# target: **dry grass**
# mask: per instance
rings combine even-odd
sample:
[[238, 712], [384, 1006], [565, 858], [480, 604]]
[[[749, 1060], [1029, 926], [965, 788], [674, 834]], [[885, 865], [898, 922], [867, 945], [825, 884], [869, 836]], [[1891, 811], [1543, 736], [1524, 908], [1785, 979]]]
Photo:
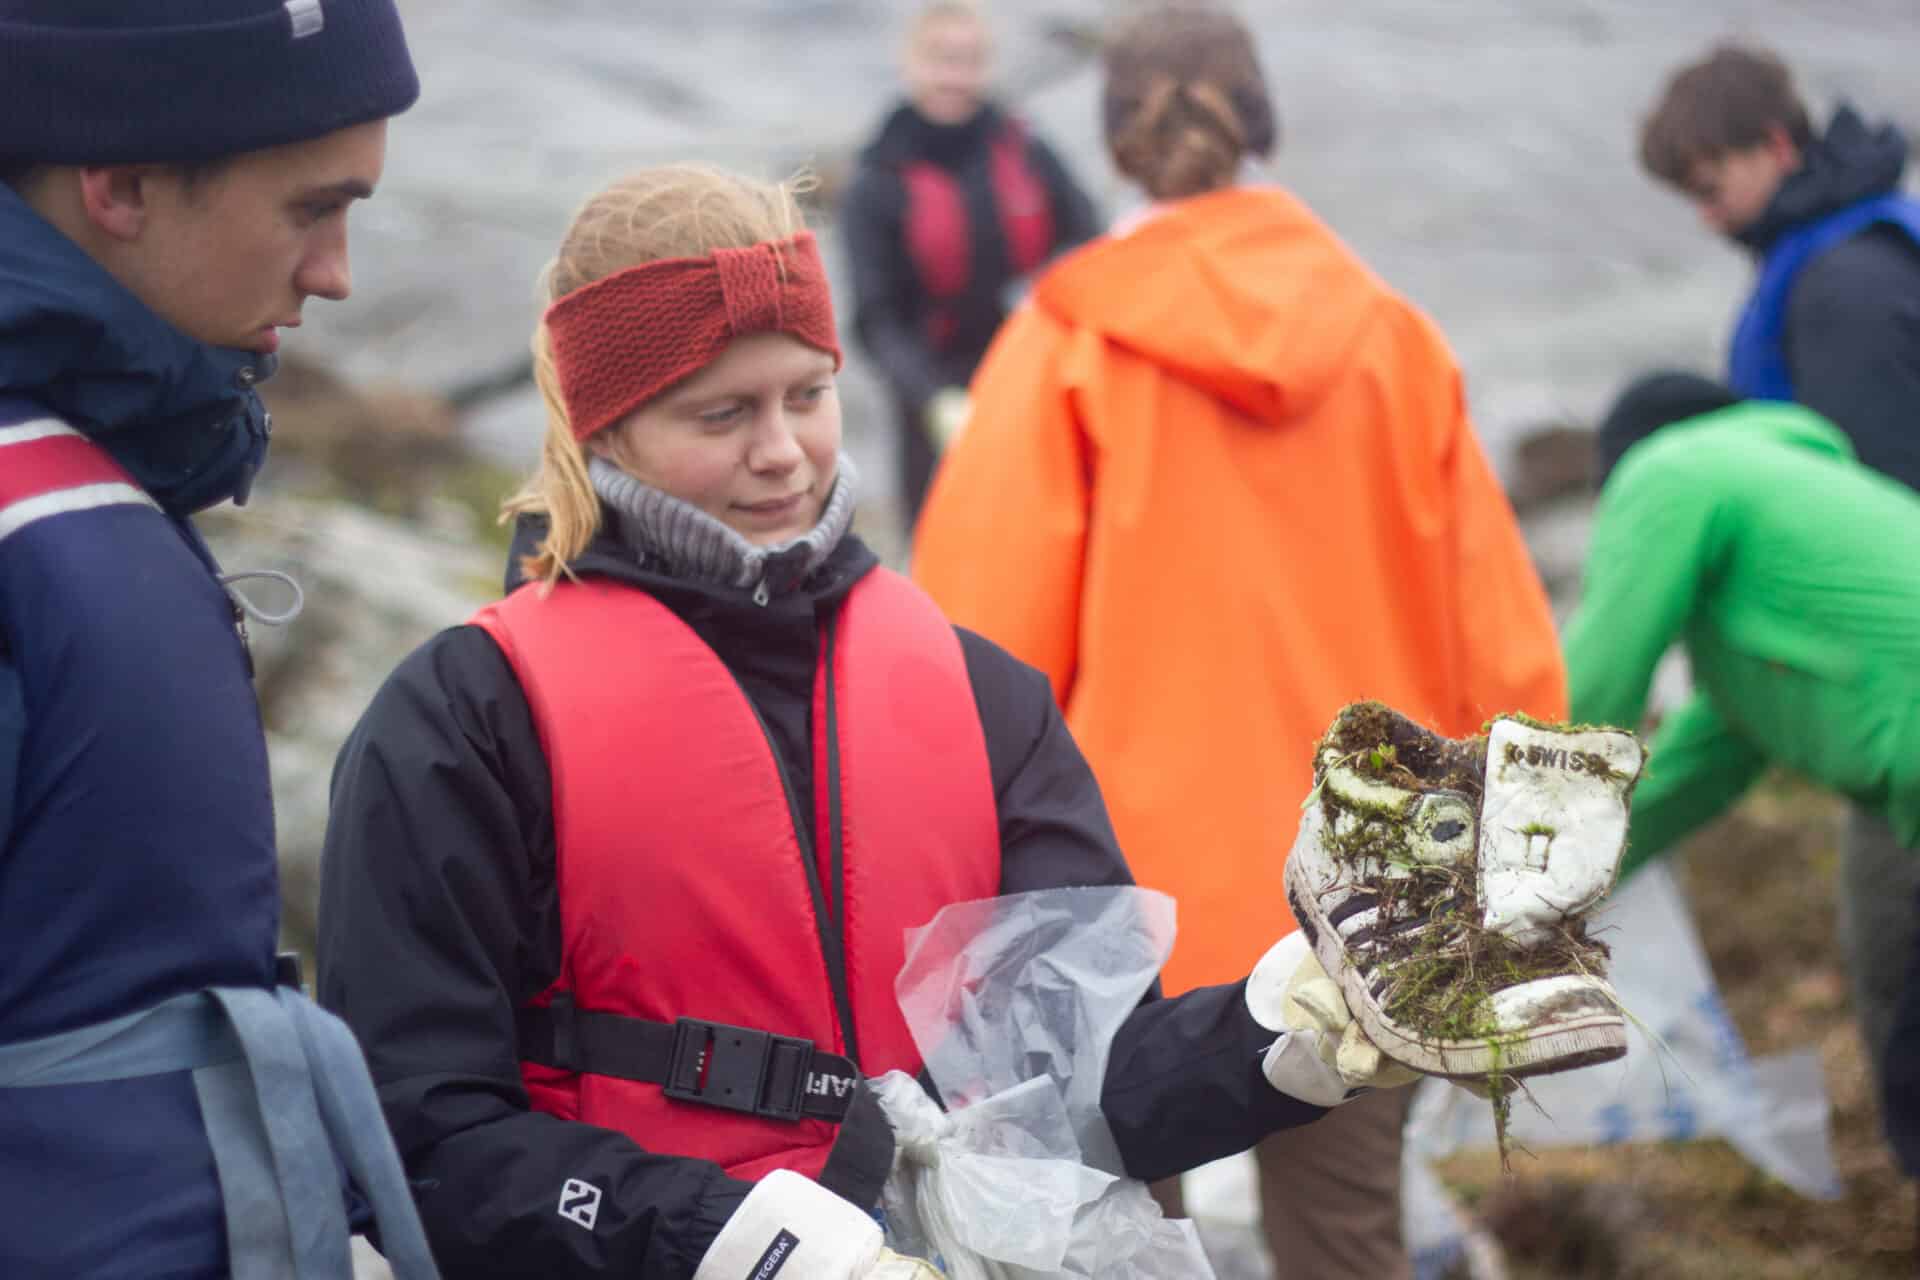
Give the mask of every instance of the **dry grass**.
[[1761, 1173], [1720, 1142], [1518, 1153], [1507, 1177], [1491, 1152], [1457, 1156], [1440, 1164], [1442, 1177], [1473, 1204], [1508, 1247], [1514, 1280], [1549, 1280], [1674, 1277], [1684, 1280], [1863, 1280], [1916, 1275], [1914, 1191], [1898, 1175], [1882, 1140], [1835, 937], [1834, 896], [1843, 805], [1800, 782], [1773, 779], [1690, 845], [1682, 875], [1725, 999], [1752, 1053], [1763, 1054], [1811, 1045], [1821, 1052], [1833, 1106], [1833, 1144], [1846, 1195], [1832, 1204], [1806, 1200]]

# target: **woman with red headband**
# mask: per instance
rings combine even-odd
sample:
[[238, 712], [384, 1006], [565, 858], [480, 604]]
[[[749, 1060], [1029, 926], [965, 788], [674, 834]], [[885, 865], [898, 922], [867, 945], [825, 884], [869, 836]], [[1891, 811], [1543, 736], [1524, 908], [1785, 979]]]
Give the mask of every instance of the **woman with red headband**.
[[[538, 475], [508, 506], [520, 519], [506, 598], [423, 645], [389, 679], [341, 752], [321, 886], [320, 995], [362, 1039], [445, 1274], [827, 1280], [888, 1274], [870, 1215], [894, 1154], [890, 1127], [862, 1078], [922, 1067], [893, 993], [907, 931], [952, 903], [1041, 888], [1129, 883], [1100, 795], [1038, 672], [947, 620], [849, 532], [858, 480], [840, 448], [839, 345], [820, 257], [789, 190], [698, 168], [643, 172], [594, 197], [577, 217], [548, 276], [551, 304], [533, 342], [550, 420]], [[1334, 1055], [1336, 1019], [1289, 1030], [1237, 983], [1141, 1004], [1115, 1039], [1100, 1104], [1128, 1173], [1161, 1178], [1318, 1116], [1378, 1068]]]

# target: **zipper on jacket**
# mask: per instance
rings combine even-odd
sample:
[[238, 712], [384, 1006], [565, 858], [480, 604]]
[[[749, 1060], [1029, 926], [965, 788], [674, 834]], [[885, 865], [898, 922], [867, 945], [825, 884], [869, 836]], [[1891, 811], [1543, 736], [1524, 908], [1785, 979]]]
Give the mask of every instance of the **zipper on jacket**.
[[[239, 603], [229, 598], [234, 628], [244, 659], [247, 676], [250, 682], [256, 678], [256, 670], [244, 611]], [[223, 584], [222, 591], [226, 590]]]
[[[838, 913], [825, 891], [799, 799], [773, 736], [755, 704], [742, 685], [741, 692], [766, 741], [788, 803], [790, 819], [799, 846], [813, 904], [822, 953], [844, 1039], [845, 1055], [857, 1066], [861, 1065], [847, 979], [844, 942], [837, 921]], [[834, 874], [838, 878], [841, 853], [836, 819], [834, 836]], [[837, 787], [831, 806], [838, 813]], [[837, 765], [830, 765], [831, 772], [837, 777]], [[829, 672], [829, 697], [831, 701], [831, 681]]]
[[845, 942], [845, 910], [844, 845], [842, 837], [842, 803], [837, 712], [835, 653], [837, 633], [837, 617], [830, 616], [823, 628], [823, 677], [825, 688], [825, 724], [828, 809], [832, 922], [837, 935]]
[[770, 599], [770, 592], [764, 571], [753, 591], [751, 598], [754, 605], [765, 608], [768, 604]]

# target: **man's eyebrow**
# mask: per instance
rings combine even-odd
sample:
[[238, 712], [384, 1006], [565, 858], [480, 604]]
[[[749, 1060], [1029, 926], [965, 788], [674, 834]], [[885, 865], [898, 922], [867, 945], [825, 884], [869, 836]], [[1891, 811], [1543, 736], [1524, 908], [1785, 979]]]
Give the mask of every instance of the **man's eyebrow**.
[[374, 194], [373, 185], [359, 179], [349, 179], [337, 183], [308, 189], [300, 192], [296, 198], [300, 200], [309, 200], [328, 197], [335, 197], [345, 199], [368, 199]]

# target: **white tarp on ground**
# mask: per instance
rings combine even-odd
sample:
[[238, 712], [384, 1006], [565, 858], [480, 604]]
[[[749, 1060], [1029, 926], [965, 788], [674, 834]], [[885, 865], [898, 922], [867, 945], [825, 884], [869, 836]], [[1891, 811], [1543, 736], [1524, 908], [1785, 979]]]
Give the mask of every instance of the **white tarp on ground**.
[[[1803, 1195], [1818, 1199], [1838, 1198], [1842, 1188], [1830, 1151], [1829, 1106], [1819, 1055], [1811, 1047], [1754, 1060], [1725, 1008], [1682, 892], [1668, 867], [1657, 865], [1639, 872], [1594, 918], [1594, 926], [1613, 950], [1612, 979], [1630, 1016], [1630, 1051], [1623, 1060], [1537, 1081], [1529, 1087], [1535, 1103], [1516, 1098], [1509, 1131], [1515, 1146], [1535, 1149], [1722, 1137], [1753, 1164]], [[1437, 1275], [1463, 1245], [1458, 1216], [1429, 1201], [1447, 1194], [1438, 1180], [1424, 1175], [1426, 1161], [1459, 1151], [1494, 1145], [1491, 1107], [1465, 1091], [1431, 1081], [1421, 1085], [1407, 1132], [1409, 1241], [1425, 1275]]]
[[[1538, 1107], [1516, 1098], [1509, 1132], [1516, 1145], [1533, 1149], [1624, 1142], [1723, 1137], [1758, 1167], [1810, 1198], [1836, 1198], [1841, 1188], [1829, 1149], [1828, 1103], [1818, 1057], [1811, 1049], [1753, 1060], [1725, 1008], [1683, 897], [1669, 870], [1658, 865], [1637, 874], [1593, 920], [1613, 951], [1612, 978], [1630, 1017], [1631, 1048], [1625, 1060], [1531, 1082], [1529, 1089]], [[1494, 1143], [1491, 1108], [1465, 1091], [1431, 1082], [1423, 1084], [1408, 1128], [1409, 1148], [1432, 1158]]]

